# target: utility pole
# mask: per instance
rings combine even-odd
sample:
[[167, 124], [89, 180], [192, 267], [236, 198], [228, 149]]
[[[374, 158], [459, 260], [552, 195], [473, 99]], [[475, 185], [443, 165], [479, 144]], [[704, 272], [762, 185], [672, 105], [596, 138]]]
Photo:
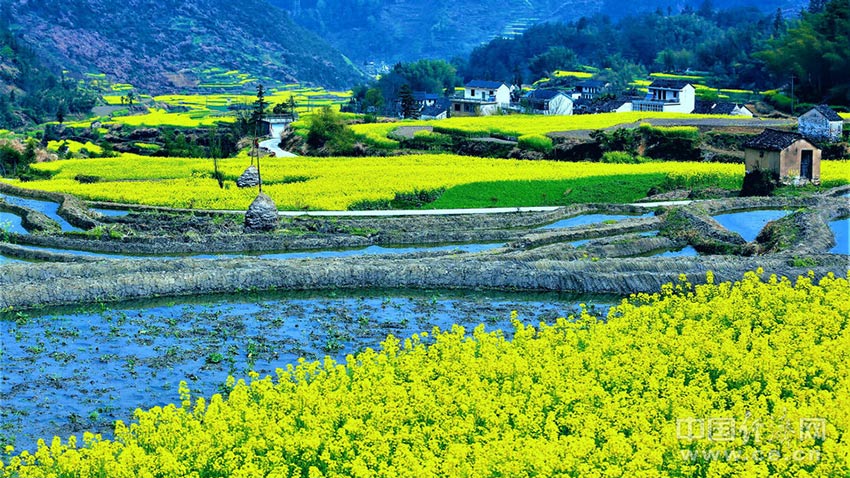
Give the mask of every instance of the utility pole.
[[259, 134], [258, 136], [259, 129], [263, 119], [265, 105], [264, 96], [264, 89], [262, 84], [257, 85], [256, 117], [255, 126], [255, 135], [253, 143], [256, 156], [258, 176], [259, 186], [259, 192], [262, 193], [262, 181], [260, 169]]
[[795, 78], [793, 74], [792, 73], [791, 80], [791, 115], [793, 116], [795, 115], [794, 94], [794, 82]]

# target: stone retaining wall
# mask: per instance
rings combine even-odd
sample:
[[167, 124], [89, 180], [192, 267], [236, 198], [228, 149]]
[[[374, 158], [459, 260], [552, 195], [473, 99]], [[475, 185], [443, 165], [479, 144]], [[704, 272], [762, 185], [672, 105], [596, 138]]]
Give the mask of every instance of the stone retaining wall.
[[[382, 218], [331, 220], [349, 227], [382, 227], [380, 232], [363, 236], [344, 234], [289, 236], [274, 234], [212, 237], [193, 243], [182, 243], [170, 238], [135, 238], [123, 241], [97, 239], [66, 234], [15, 236], [19, 240], [41, 245], [80, 249], [94, 246], [99, 250], [122, 253], [168, 253], [180, 248], [199, 247], [191, 252], [310, 249], [365, 246], [378, 243], [488, 242], [492, 240], [512, 240], [507, 247], [482, 253], [424, 253], [393, 256], [362, 256], [332, 259], [268, 260], [249, 258], [232, 259], [116, 260], [83, 264], [5, 264], [0, 279], [0, 308], [17, 308], [143, 298], [276, 289], [288, 290], [327, 289], [403, 288], [494, 289], [624, 294], [655, 291], [683, 274], [693, 283], [703, 282], [706, 271], [713, 271], [718, 280], [738, 280], [746, 272], [763, 266], [767, 272], [790, 277], [806, 274], [811, 268], [818, 277], [830, 273], [847, 276], [847, 256], [824, 254], [832, 237], [826, 222], [850, 214], [848, 200], [827, 195], [811, 198], [740, 198], [705, 202], [671, 209], [667, 214], [655, 217], [626, 219], [615, 224], [596, 224], [574, 229], [532, 230], [528, 228], [588, 212], [637, 213], [647, 209], [624, 206], [585, 205], [566, 207], [550, 213], [533, 213], [501, 216], [421, 218]], [[743, 239], [721, 228], [710, 215], [737, 210], [774, 207], [805, 208], [787, 220], [791, 227], [778, 229], [794, 239], [770, 255], [748, 257], [723, 255], [695, 257], [607, 258], [681, 246], [701, 238], [736, 247], [750, 254], [758, 253], [759, 243], [743, 244]], [[596, 237], [585, 250], [578, 250], [562, 243]], [[623, 235], [661, 228], [661, 237], [643, 237]], [[4, 254], [25, 254], [15, 246], [4, 244]], [[80, 257], [69, 258], [62, 255], [44, 260], [91, 261]], [[667, 234], [671, 221], [681, 235]]]
[[64, 264], [6, 265], [0, 280], [0, 309], [125, 300], [159, 296], [173, 296], [236, 292], [242, 290], [288, 290], [390, 288], [495, 289], [625, 294], [658, 291], [663, 284], [676, 281], [681, 273], [694, 283], [704, 282], [706, 271], [713, 271], [717, 280], [739, 280], [745, 272], [762, 266], [766, 272], [791, 277], [805, 275], [811, 268], [818, 277], [831, 272], [846, 275], [846, 257], [831, 255], [813, 256], [816, 267], [797, 267], [788, 257], [750, 258], [716, 256], [695, 258], [630, 258], [610, 260], [545, 260], [525, 261], [508, 258], [500, 260], [493, 254], [459, 254], [451, 257], [411, 258], [363, 257], [327, 260], [294, 260], [284, 261], [249, 259], [215, 260], [132, 261], [102, 262], [82, 265]]

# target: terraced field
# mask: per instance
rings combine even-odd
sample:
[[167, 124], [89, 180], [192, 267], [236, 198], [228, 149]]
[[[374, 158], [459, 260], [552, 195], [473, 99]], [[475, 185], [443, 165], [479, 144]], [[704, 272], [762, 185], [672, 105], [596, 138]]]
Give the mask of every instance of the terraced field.
[[[312, 209], [345, 210], [359, 203], [394, 199], [399, 194], [419, 191], [450, 190], [456, 187], [490, 183], [491, 187], [485, 188], [483, 200], [499, 206], [557, 205], [589, 201], [581, 191], [595, 190], [594, 197], [605, 202], [629, 202], [643, 197], [649, 187], [661, 187], [668, 183], [681, 186], [739, 188], [743, 177], [743, 164], [664, 162], [633, 164], [576, 163], [492, 159], [449, 155], [410, 155], [395, 157], [273, 158], [262, 160], [265, 189], [281, 209]], [[255, 189], [238, 189], [233, 182], [248, 165], [248, 158], [233, 158], [220, 161], [220, 167], [226, 178], [223, 190], [212, 176], [213, 160], [185, 158], [158, 158], [123, 154], [116, 158], [70, 160], [38, 164], [35, 169], [53, 174], [52, 179], [27, 182], [26, 188], [69, 193], [91, 200], [188, 208], [219, 209], [246, 209], [257, 193]], [[850, 183], [850, 161], [823, 163], [821, 175], [826, 186]], [[549, 193], [535, 192], [537, 182], [555, 182], [558, 194]], [[524, 182], [531, 187], [520, 187], [524, 194], [505, 195], [517, 182]], [[82, 183], [74, 178], [80, 175], [96, 175], [99, 182]], [[461, 195], [444, 207], [462, 207], [464, 200]], [[480, 205], [482, 192], [478, 192], [475, 204]]]

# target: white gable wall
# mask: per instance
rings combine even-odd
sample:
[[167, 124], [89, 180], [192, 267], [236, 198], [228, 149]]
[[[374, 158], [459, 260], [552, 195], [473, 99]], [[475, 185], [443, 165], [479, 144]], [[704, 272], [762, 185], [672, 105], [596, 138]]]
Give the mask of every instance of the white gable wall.
[[511, 101], [511, 92], [509, 87], [503, 84], [498, 89], [494, 89], [465, 87], [464, 94], [464, 99], [474, 99], [488, 102], [491, 97], [495, 97], [495, 101], [501, 106], [508, 107]]
[[564, 94], [559, 94], [549, 101], [549, 110], [543, 114], [551, 115], [573, 115], [573, 101]]
[[[692, 85], [688, 84], [681, 89], [678, 93], [678, 103], [665, 104], [663, 108], [663, 112], [691, 113], [695, 108], [695, 89]], [[672, 94], [668, 91], [668, 95]]]
[[834, 121], [830, 122], [825, 116], [815, 109], [810, 110], [798, 118], [798, 131], [805, 136], [816, 140], [839, 141], [842, 135], [843, 121]]

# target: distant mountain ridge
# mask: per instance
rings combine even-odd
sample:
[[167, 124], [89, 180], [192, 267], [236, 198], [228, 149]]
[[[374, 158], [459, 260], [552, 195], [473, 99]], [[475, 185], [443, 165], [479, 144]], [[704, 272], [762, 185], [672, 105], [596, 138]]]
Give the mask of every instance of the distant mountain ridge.
[[[604, 13], [615, 19], [637, 13], [659, 9], [678, 12], [687, 7], [698, 9], [704, 0], [652, 0], [641, 2], [630, 0], [492, 0], [485, 2], [450, 0], [267, 0], [272, 4], [288, 12], [296, 22], [320, 35], [351, 58], [359, 62], [378, 61], [392, 62], [413, 60], [421, 58], [447, 58], [467, 54], [475, 47], [500, 35], [510, 35], [533, 23], [549, 21], [574, 22], [581, 17]], [[772, 12], [779, 8], [788, 16], [796, 13], [808, 4], [808, 0], [762, 0], [751, 4], [766, 12]], [[709, 0], [714, 9], [739, 7], [744, 4], [738, 0]]]
[[10, 26], [49, 64], [75, 73], [104, 72], [117, 82], [129, 83], [152, 92], [171, 91], [197, 86], [197, 72], [210, 68], [233, 69], [282, 82], [306, 82], [331, 87], [345, 87], [360, 79], [361, 74], [341, 53], [316, 35], [293, 23], [287, 14], [261, 0], [97, 0], [0, 0], [7, 3], [3, 10], [10, 12]]

